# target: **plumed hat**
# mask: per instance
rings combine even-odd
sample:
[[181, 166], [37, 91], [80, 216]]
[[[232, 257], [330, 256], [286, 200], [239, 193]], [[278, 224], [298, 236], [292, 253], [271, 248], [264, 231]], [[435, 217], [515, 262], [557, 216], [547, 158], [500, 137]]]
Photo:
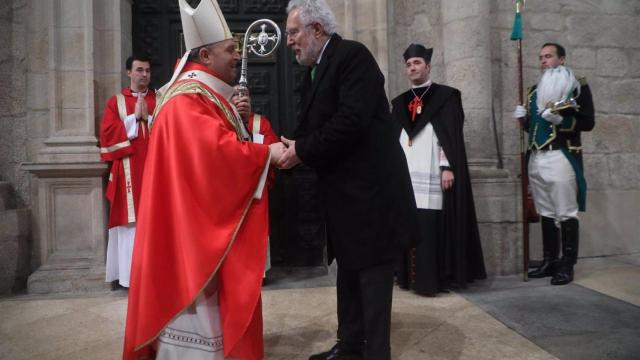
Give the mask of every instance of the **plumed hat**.
[[433, 52], [433, 48], [426, 48], [420, 44], [410, 44], [403, 54], [404, 60], [406, 61], [411, 58], [415, 57], [419, 57], [424, 59], [426, 63], [430, 63]]

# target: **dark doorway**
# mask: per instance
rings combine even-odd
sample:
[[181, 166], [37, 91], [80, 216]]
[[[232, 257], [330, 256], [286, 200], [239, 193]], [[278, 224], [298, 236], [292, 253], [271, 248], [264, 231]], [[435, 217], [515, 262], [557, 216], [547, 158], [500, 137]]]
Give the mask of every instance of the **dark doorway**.
[[[319, 207], [315, 174], [311, 169], [303, 167], [293, 171], [278, 171], [276, 184], [270, 193], [271, 243], [271, 260], [273, 266], [317, 266], [325, 264], [325, 229]], [[264, 58], [249, 57], [248, 78], [254, 112], [267, 115], [278, 135], [291, 136], [297, 124], [297, 117], [300, 107], [300, 88], [306, 69], [297, 64], [291, 52], [285, 45], [287, 39], [283, 39], [279, 49], [272, 57]], [[133, 50], [146, 52], [152, 60], [152, 86], [158, 88], [169, 80], [176, 62], [184, 53], [184, 49], [178, 0], [134, 0], [132, 7]], [[241, 39], [248, 26], [257, 19], [268, 18], [279, 24], [283, 35], [286, 21], [286, 6], [289, 0], [217, 0], [235, 37]], [[192, 7], [196, 7], [200, 0], [186, 0]]]

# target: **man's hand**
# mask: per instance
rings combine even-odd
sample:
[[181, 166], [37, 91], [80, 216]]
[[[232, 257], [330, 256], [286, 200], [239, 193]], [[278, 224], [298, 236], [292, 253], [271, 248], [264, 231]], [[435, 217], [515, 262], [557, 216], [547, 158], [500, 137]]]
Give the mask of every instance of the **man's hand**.
[[521, 105], [517, 105], [513, 113], [513, 118], [518, 119], [525, 118], [527, 114], [527, 111], [525, 107]]
[[452, 187], [454, 182], [454, 175], [453, 171], [449, 170], [443, 170], [441, 174], [441, 185], [442, 189], [446, 191]]
[[286, 145], [286, 149], [282, 157], [278, 163], [277, 166], [282, 169], [289, 169], [297, 165], [302, 163], [302, 162], [297, 155], [295, 147], [295, 140], [291, 140], [286, 138], [282, 135], [281, 140], [285, 147]]
[[269, 145], [271, 156], [270, 161], [270, 165], [277, 165], [277, 164], [281, 159], [283, 154], [286, 149], [283, 143], [281, 142], [277, 142], [279, 143], [274, 143]]
[[238, 111], [244, 122], [248, 122], [248, 116], [249, 116], [251, 112], [251, 100], [248, 95], [242, 96], [238, 95], [238, 90], [237, 92], [239, 86], [234, 87], [236, 92], [234, 94], [231, 99], [231, 100]]
[[544, 119], [550, 122], [555, 125], [559, 125], [562, 121], [563, 119], [561, 115], [553, 113], [549, 108], [545, 109], [541, 115]]
[[136, 119], [138, 121], [147, 119], [148, 114], [146, 110], [146, 104], [143, 96], [138, 95], [134, 110]]

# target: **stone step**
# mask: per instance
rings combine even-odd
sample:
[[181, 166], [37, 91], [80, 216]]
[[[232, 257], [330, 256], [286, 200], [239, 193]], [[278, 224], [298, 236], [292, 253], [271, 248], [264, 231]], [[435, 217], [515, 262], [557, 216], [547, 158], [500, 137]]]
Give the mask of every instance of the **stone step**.
[[9, 209], [16, 209], [16, 201], [15, 194], [12, 187], [10, 183], [6, 181], [0, 181], [0, 212]]
[[89, 293], [111, 289], [110, 283], [105, 282], [105, 270], [104, 266], [77, 266], [55, 266], [43, 265], [28, 278], [27, 290], [29, 294], [72, 293]]
[[0, 211], [0, 295], [4, 295], [14, 293], [25, 288], [30, 268], [29, 234], [30, 230], [30, 211], [27, 209], [13, 209], [9, 210]]

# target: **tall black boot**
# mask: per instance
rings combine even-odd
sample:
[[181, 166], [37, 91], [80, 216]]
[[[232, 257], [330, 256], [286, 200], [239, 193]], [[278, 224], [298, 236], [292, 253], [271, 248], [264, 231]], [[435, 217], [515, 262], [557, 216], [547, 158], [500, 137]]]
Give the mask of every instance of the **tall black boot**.
[[543, 261], [541, 265], [528, 273], [528, 277], [533, 278], [541, 278], [554, 275], [555, 270], [557, 264], [559, 248], [559, 234], [558, 229], [555, 224], [555, 220], [552, 218], [541, 216], [541, 221], [543, 245]]
[[574, 275], [574, 266], [577, 262], [579, 242], [579, 223], [577, 219], [569, 219], [561, 223], [562, 241], [562, 246], [563, 254], [560, 267], [556, 274], [552, 277], [551, 284], [554, 285], [564, 285], [573, 281]]

